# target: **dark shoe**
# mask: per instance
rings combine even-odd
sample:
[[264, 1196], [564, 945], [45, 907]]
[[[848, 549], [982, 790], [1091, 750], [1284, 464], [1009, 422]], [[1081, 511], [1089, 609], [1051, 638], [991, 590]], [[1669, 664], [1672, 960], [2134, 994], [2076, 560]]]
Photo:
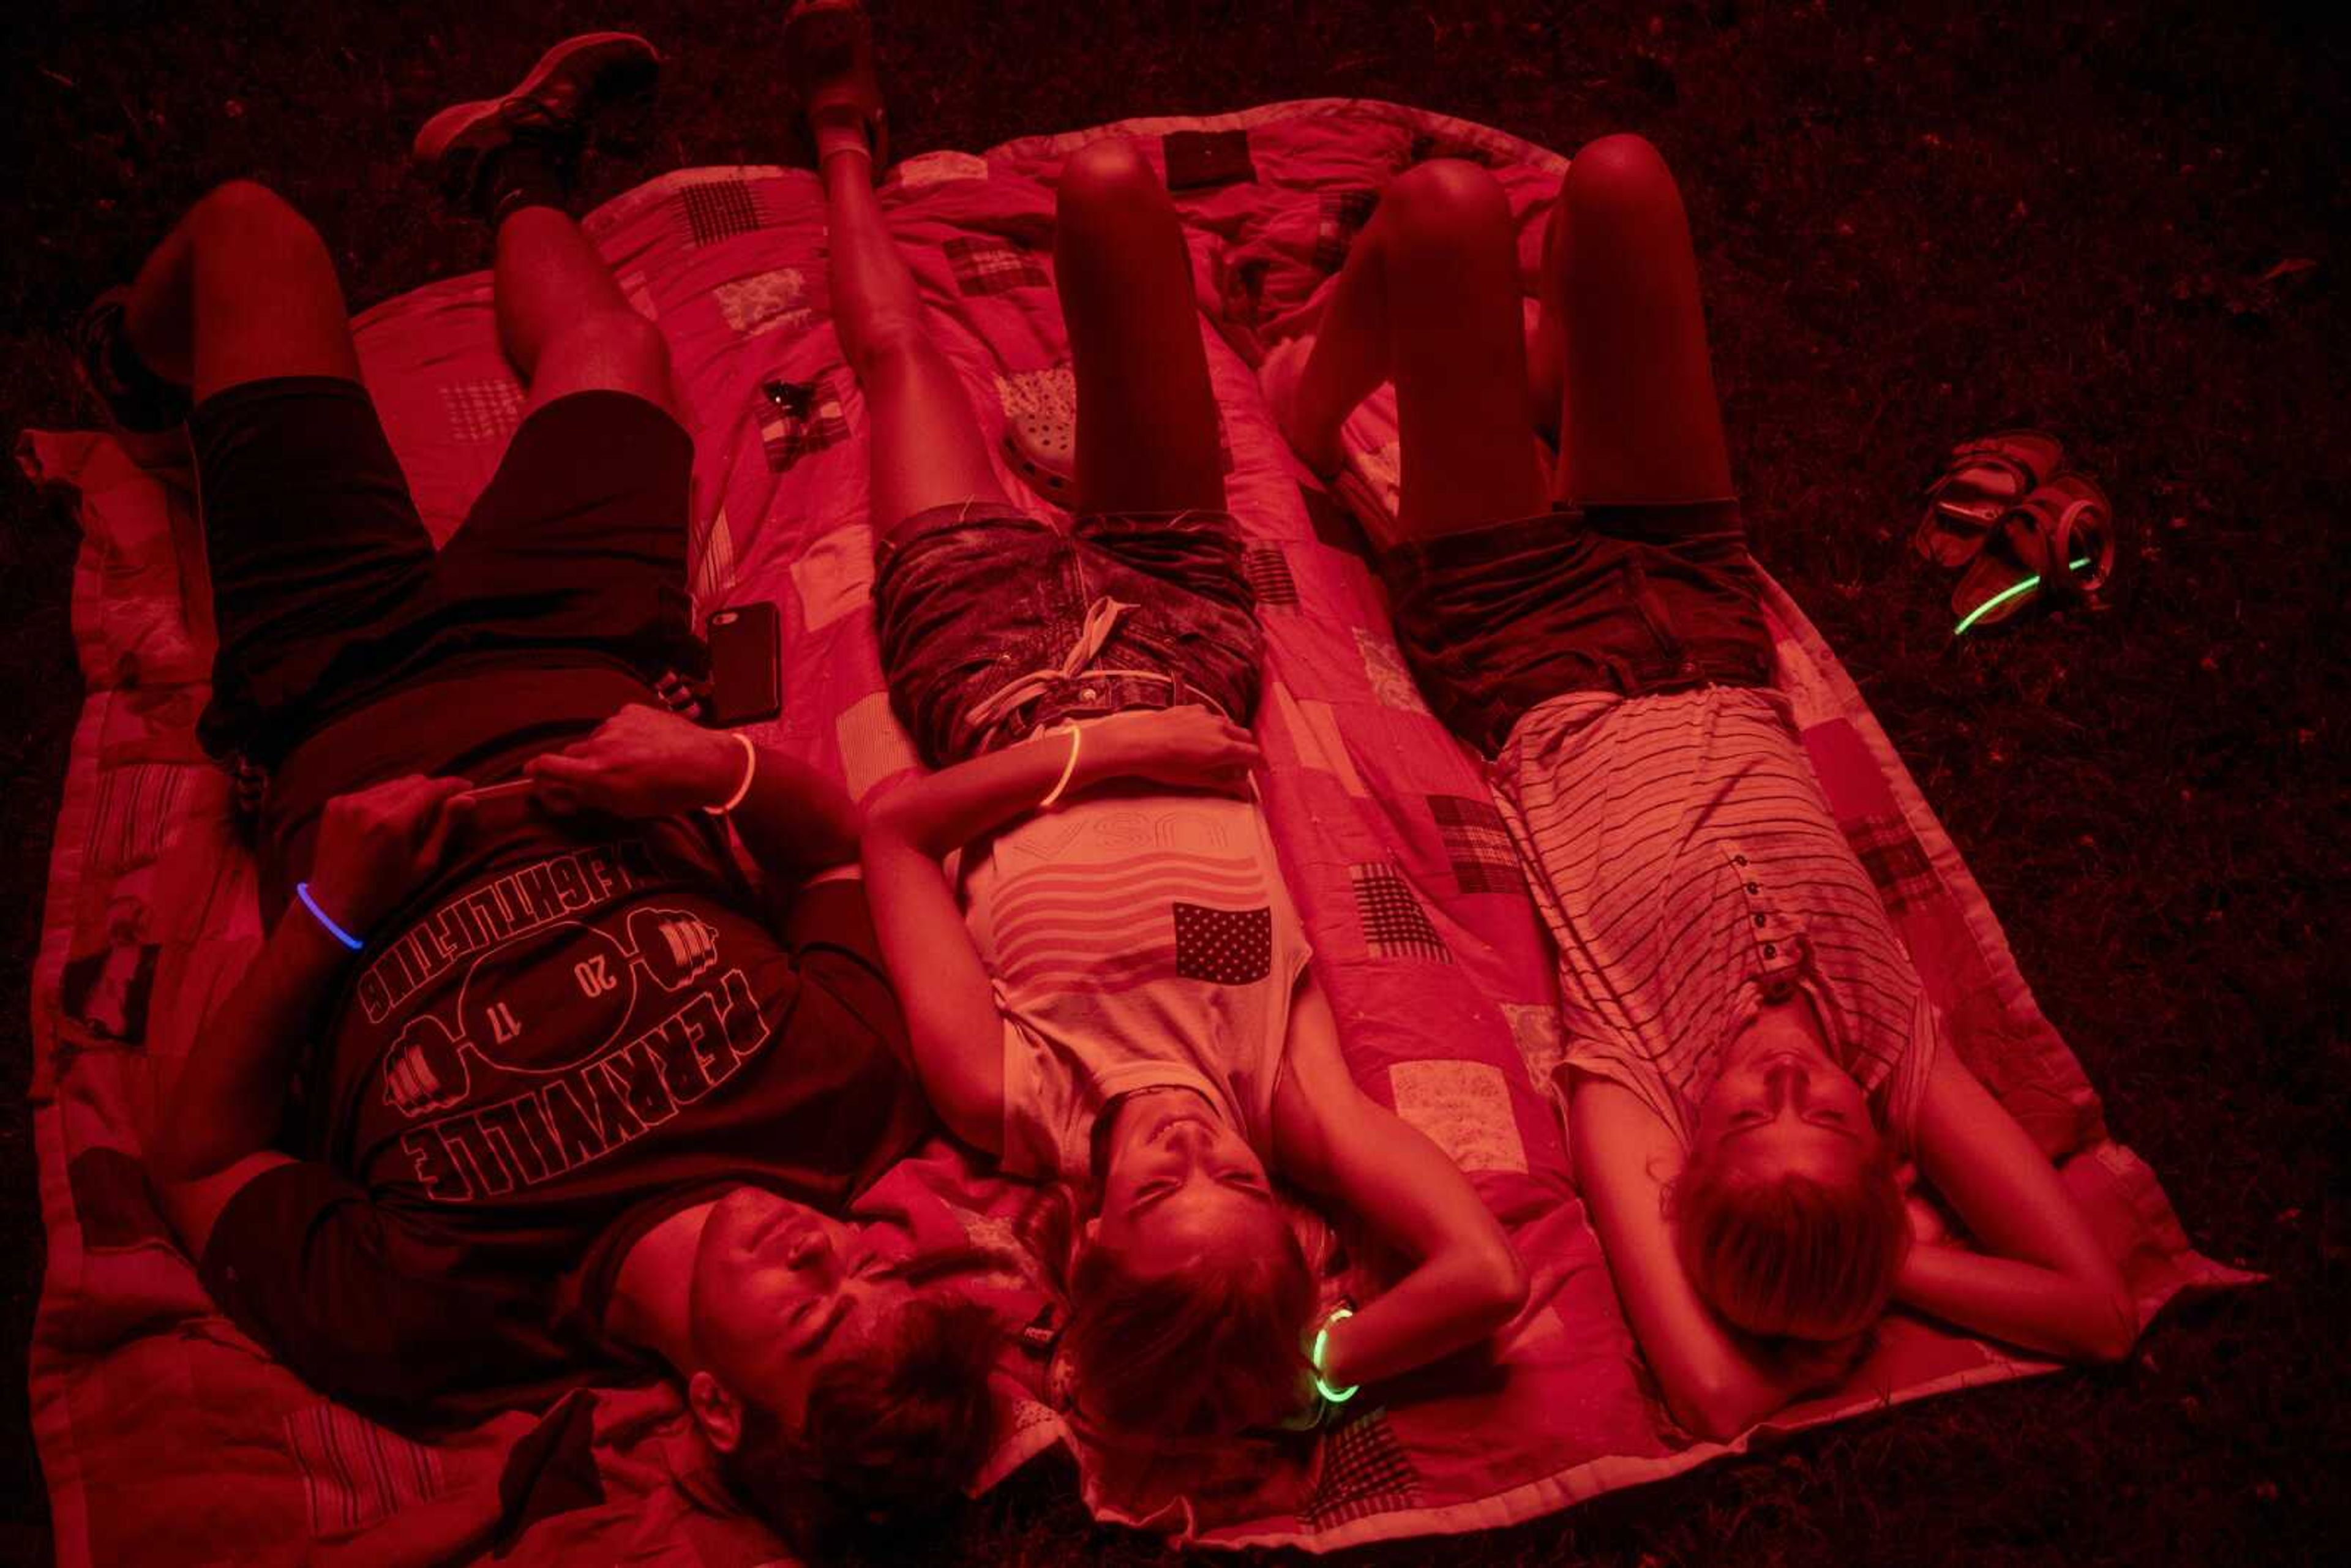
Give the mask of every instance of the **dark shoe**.
[[130, 287], [118, 285], [100, 293], [86, 308], [70, 333], [80, 377], [92, 394], [103, 404], [109, 420], [120, 431], [135, 434], [158, 434], [174, 430], [185, 422], [192, 402], [188, 389], [164, 380], [141, 361], [128, 341], [124, 316]]
[[783, 41], [787, 82], [800, 112], [812, 127], [819, 119], [839, 111], [853, 114], [862, 125], [876, 173], [887, 163], [888, 134], [886, 110], [872, 64], [870, 20], [861, 0], [798, 0], [785, 19]]
[[539, 152], [559, 177], [568, 180], [587, 141], [590, 121], [600, 110], [625, 99], [649, 96], [658, 75], [662, 57], [646, 38], [629, 33], [598, 32], [569, 37], [549, 48], [515, 89], [502, 98], [455, 104], [438, 112], [421, 128], [412, 146], [411, 166], [437, 187], [455, 210], [471, 214], [480, 207], [486, 172], [496, 155], [510, 146], [526, 143]]

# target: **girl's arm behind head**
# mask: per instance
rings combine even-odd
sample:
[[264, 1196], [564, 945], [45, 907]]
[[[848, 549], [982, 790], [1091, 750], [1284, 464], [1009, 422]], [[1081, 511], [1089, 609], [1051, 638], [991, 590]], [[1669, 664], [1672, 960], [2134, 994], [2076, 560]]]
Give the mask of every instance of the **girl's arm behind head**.
[[1912, 1246], [1895, 1283], [1896, 1299], [1961, 1327], [2069, 1360], [2114, 1361], [2127, 1355], [2139, 1330], [2136, 1303], [2116, 1269], [2041, 1149], [1947, 1046], [1936, 1055], [1917, 1121], [1917, 1160], [1921, 1172], [1985, 1250], [1975, 1253], [1937, 1244]]
[[1327, 1382], [1342, 1386], [1374, 1382], [1403, 1373], [1477, 1343], [1512, 1321], [1526, 1301], [1526, 1274], [1506, 1234], [1459, 1169], [1424, 1134], [1361, 1092], [1345, 1067], [1329, 1003], [1310, 976], [1296, 998], [1274, 1110], [1277, 1175], [1344, 1205], [1413, 1265], [1395, 1286], [1332, 1330], [1322, 1369]]

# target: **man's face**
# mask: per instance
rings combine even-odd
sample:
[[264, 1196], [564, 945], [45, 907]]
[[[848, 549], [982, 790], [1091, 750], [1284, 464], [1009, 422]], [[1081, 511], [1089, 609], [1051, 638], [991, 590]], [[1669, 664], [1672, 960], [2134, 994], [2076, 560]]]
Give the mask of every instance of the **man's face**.
[[824, 1365], [864, 1344], [912, 1296], [894, 1276], [893, 1260], [871, 1249], [858, 1228], [764, 1189], [745, 1186], [716, 1203], [700, 1236], [689, 1300], [691, 1332], [708, 1370], [739, 1399], [765, 1407], [788, 1425], [797, 1426], [804, 1416], [809, 1388]]

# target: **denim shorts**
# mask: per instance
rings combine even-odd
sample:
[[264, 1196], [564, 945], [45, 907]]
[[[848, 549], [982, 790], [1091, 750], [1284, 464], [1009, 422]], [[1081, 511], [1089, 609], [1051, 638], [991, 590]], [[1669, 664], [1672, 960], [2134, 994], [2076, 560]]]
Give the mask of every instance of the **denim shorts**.
[[1524, 712], [1553, 696], [1591, 689], [1638, 695], [1709, 685], [1763, 686], [1772, 680], [1771, 647], [1738, 503], [1734, 500], [1671, 507], [1611, 507], [1560, 511], [1406, 543], [1383, 553], [1378, 565], [1388, 586], [1399, 644], [1438, 718], [1489, 757], [1496, 755]]
[[1199, 702], [1246, 726], [1253, 716], [1259, 690], [1259, 634], [1252, 592], [1241, 570], [1242, 542], [1231, 514], [1207, 510], [1084, 515], [1066, 532], [1002, 502], [974, 502], [933, 508], [909, 517], [880, 549], [874, 595], [882, 659], [894, 710], [927, 764], [937, 768], [978, 755], [1069, 718]]

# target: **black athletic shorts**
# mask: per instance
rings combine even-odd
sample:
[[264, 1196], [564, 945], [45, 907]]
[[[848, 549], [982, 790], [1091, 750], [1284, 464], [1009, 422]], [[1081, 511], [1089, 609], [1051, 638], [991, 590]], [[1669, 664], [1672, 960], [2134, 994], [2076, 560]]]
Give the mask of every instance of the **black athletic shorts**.
[[434, 550], [364, 387], [338, 378], [298, 377], [241, 383], [204, 401], [191, 417], [218, 638], [212, 700], [198, 725], [206, 749], [272, 765], [310, 731], [416, 679], [476, 667], [617, 664], [650, 681], [665, 670], [699, 673], [686, 577], [692, 438], [665, 411], [621, 392], [588, 391], [550, 402], [524, 419], [492, 480], [445, 549]]

